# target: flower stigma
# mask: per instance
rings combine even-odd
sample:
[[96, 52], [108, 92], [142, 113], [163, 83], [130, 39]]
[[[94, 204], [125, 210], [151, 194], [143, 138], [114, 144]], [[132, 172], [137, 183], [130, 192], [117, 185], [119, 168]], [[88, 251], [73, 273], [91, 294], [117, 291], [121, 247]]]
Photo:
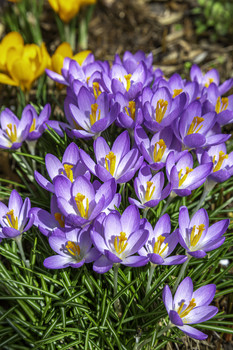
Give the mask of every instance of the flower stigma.
[[184, 89], [174, 89], [173, 92], [173, 96], [172, 97], [174, 98], [180, 94], [183, 90]]
[[135, 119], [135, 101], [129, 101], [128, 107], [125, 107], [125, 111], [129, 117], [131, 117], [134, 121]]
[[[216, 165], [215, 166], [213, 170], [213, 172], [219, 171], [220, 170], [223, 163], [224, 159], [227, 159], [228, 158], [228, 154], [226, 154], [222, 151], [220, 151], [219, 154], [219, 158]], [[216, 156], [214, 156], [213, 158], [213, 162], [215, 165], [215, 160]]]
[[98, 118], [97, 115], [98, 104], [97, 103], [91, 104], [91, 107], [90, 122], [92, 126], [97, 120], [100, 120], [100, 115], [101, 111], [99, 109]]
[[17, 129], [15, 123], [12, 129], [12, 124], [8, 124], [7, 127], [9, 129], [6, 129], [6, 132], [8, 136], [12, 143], [16, 141], [17, 139]]
[[96, 101], [98, 97], [101, 93], [99, 86], [99, 83], [97, 82], [93, 82], [93, 91]]
[[116, 156], [111, 150], [108, 155], [105, 156], [105, 165], [108, 172], [113, 176], [114, 172], [115, 172], [116, 160]]
[[8, 213], [7, 211], [6, 217], [7, 221], [11, 228], [16, 228], [14, 229], [18, 230], [18, 217], [15, 217], [14, 215], [14, 211], [12, 208]]
[[127, 74], [129, 75], [125, 75], [124, 77], [126, 80], [126, 85], [127, 83], [126, 88], [127, 92], [130, 88], [131, 84], [130, 78], [132, 77], [132, 74]]
[[193, 169], [188, 167], [186, 167], [186, 171], [184, 175], [182, 177], [182, 173], [183, 169], [180, 169], [178, 176], [179, 178], [179, 187], [184, 183], [189, 173], [193, 171]]
[[[155, 143], [154, 150], [153, 154], [154, 162], [160, 162], [163, 156], [166, 149], [166, 145], [163, 139], [160, 139], [159, 141]], [[158, 144], [158, 148], [157, 150], [157, 146]]]
[[67, 250], [70, 254], [78, 259], [79, 259], [80, 253], [80, 246], [77, 244], [71, 241], [68, 241], [65, 247], [66, 247]]
[[[88, 218], [89, 202], [88, 198], [85, 197], [86, 196], [80, 193], [78, 193], [75, 197], [75, 201], [78, 209], [81, 216], [82, 217], [86, 219]], [[84, 206], [83, 202], [85, 198], [86, 198], [86, 208], [85, 210]]]
[[205, 83], [205, 87], [208, 88], [210, 84], [214, 82], [214, 79], [213, 78], [209, 78], [208, 80], [209, 81]]
[[166, 249], [168, 245], [168, 243], [165, 244], [162, 250], [161, 247], [163, 243], [166, 238], [167, 237], [165, 237], [161, 235], [160, 235], [157, 240], [154, 244], [153, 253], [155, 254], [159, 254], [161, 256], [164, 252]]
[[157, 102], [155, 113], [155, 116], [156, 122], [161, 123], [161, 122], [163, 119], [167, 109], [168, 103], [166, 100], [161, 99], [160, 98]]
[[54, 214], [54, 216], [56, 220], [56, 222], [57, 220], [59, 224], [60, 226], [61, 227], [65, 227], [65, 222], [64, 217], [60, 212], [59, 214], [58, 212]]
[[[73, 165], [69, 164], [64, 164], [64, 169], [67, 176], [70, 181], [73, 182], [73, 173], [72, 168], [73, 170]], [[63, 170], [62, 173], [63, 174], [64, 174]]]
[[147, 181], [147, 185], [146, 189], [145, 198], [146, 201], [150, 201], [152, 197], [155, 190], [155, 186], [154, 185], [151, 191], [151, 188], [153, 184], [153, 182], [151, 181]]
[[196, 245], [199, 241], [201, 237], [204, 230], [205, 230], [205, 226], [204, 224], [200, 224], [197, 228], [198, 231], [196, 235], [195, 233], [196, 229], [196, 225], [193, 226], [191, 233], [190, 239], [190, 243], [192, 247], [196, 246]]
[[226, 97], [220, 98], [220, 96], [219, 96], [216, 103], [215, 110], [216, 113], [219, 113], [227, 109], [228, 105], [229, 101], [228, 103], [228, 98]]
[[198, 127], [204, 120], [204, 118], [196, 116], [197, 117], [194, 117], [192, 122], [187, 133], [187, 135], [193, 134], [194, 133], [198, 133], [203, 126], [202, 124], [198, 129]]
[[115, 250], [118, 254], [120, 254], [125, 250], [127, 245], [128, 245], [127, 240], [126, 233], [124, 232], [120, 232], [120, 236], [115, 236], [114, 242], [114, 246]]
[[182, 311], [183, 307], [185, 303], [186, 302], [182, 302], [182, 303], [179, 307], [178, 311], [177, 312], [181, 318], [182, 318], [188, 315], [191, 310], [195, 307], [196, 307], [195, 298], [192, 298], [192, 299], [189, 304], [187, 308], [184, 309], [184, 311]]

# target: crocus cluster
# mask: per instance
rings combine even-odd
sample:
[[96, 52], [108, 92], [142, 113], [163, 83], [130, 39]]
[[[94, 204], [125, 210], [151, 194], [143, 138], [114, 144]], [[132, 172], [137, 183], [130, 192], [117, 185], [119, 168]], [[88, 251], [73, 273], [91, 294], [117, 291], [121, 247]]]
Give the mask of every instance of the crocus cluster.
[[[148, 209], [156, 207], [165, 198], [168, 202], [176, 196], [184, 197], [190, 195], [192, 191], [209, 182], [223, 182], [233, 174], [233, 153], [227, 155], [225, 143], [231, 135], [223, 134], [220, 127], [233, 121], [233, 109], [232, 96], [222, 97], [233, 85], [233, 78], [220, 85], [218, 73], [214, 68], [204, 75], [196, 65], [191, 68], [190, 81], [184, 80], [177, 73], [167, 80], [160, 69], [153, 69], [151, 54], [147, 56], [141, 51], [133, 55], [126, 51], [122, 59], [117, 55], [112, 65], [105, 61], [97, 61], [92, 54], [84, 55], [82, 60], [75, 60], [71, 53], [64, 59], [62, 52], [67, 52], [67, 45], [56, 58], [59, 69], [55, 72], [47, 69], [47, 73], [54, 81], [67, 86], [67, 95], [64, 102], [66, 121], [53, 128], [62, 135], [61, 129], [74, 141], [68, 145], [61, 159], [52, 154], [46, 154], [45, 163], [48, 176], [35, 171], [35, 178], [38, 184], [51, 194], [50, 210], [31, 208], [30, 214], [41, 233], [48, 237], [49, 244], [56, 254], [45, 259], [44, 266], [51, 269], [59, 269], [68, 267], [79, 268], [85, 263], [93, 263], [94, 272], [105, 273], [120, 264], [132, 267], [139, 267], [148, 264], [154, 269], [157, 265], [175, 265], [185, 263], [189, 257], [202, 258], [210, 251], [218, 248], [225, 241], [223, 236], [229, 225], [229, 220], [222, 220], [210, 226], [207, 212], [203, 209], [198, 210], [190, 221], [187, 207], [180, 207], [179, 227], [172, 232], [169, 214], [162, 215], [153, 228], [146, 217]], [[186, 278], [177, 290], [173, 301], [169, 287], [164, 289], [164, 302], [172, 323], [194, 338], [204, 339], [205, 335], [185, 325], [206, 320], [215, 315], [217, 308], [209, 306], [216, 288], [211, 285], [199, 288], [194, 294], [191, 278]], [[31, 141], [40, 136], [48, 122], [49, 107], [47, 105], [38, 117], [31, 107], [26, 107], [20, 121], [8, 110], [2, 112], [0, 143], [4, 148], [19, 148], [23, 140]], [[185, 255], [177, 255], [177, 244], [185, 250]], [[78, 147], [83, 139], [89, 141], [84, 149]], [[131, 194], [121, 202], [121, 192], [125, 198], [125, 187]], [[8, 216], [7, 223], [10, 219], [9, 211], [5, 207]], [[62, 70], [59, 64], [64, 60]]]

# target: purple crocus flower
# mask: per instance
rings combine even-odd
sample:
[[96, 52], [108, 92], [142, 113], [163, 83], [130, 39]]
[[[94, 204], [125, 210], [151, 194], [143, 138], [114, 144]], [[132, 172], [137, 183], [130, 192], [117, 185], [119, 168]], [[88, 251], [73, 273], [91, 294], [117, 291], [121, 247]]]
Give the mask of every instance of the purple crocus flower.
[[216, 122], [217, 118], [217, 114], [214, 112], [209, 112], [202, 116], [202, 104], [198, 101], [193, 101], [182, 114], [179, 120], [175, 120], [175, 126], [174, 131], [178, 139], [180, 139], [185, 147], [189, 149], [192, 149], [214, 145], [225, 142], [231, 135], [219, 134], [207, 134], [214, 126]]
[[65, 233], [57, 229], [49, 239], [49, 243], [51, 247], [57, 254], [47, 258], [44, 261], [44, 266], [49, 269], [59, 269], [69, 267], [77, 268], [81, 267], [84, 263], [88, 263], [92, 262], [98, 258], [100, 254], [97, 249], [92, 246], [92, 242], [90, 238], [90, 225], [82, 229], [77, 229], [77, 228]]
[[[141, 126], [137, 126], [134, 133], [135, 139], [137, 146], [144, 158], [144, 160], [148, 162], [150, 167], [154, 170], [158, 170], [162, 169], [165, 165], [168, 154], [173, 150], [176, 157], [181, 157], [180, 151], [181, 152], [182, 145], [180, 141], [175, 136], [171, 127], [167, 127], [160, 131], [154, 134], [151, 140], [149, 138], [147, 134]], [[176, 161], [179, 159], [177, 158]]]
[[23, 141], [27, 138], [32, 124], [33, 118], [32, 113], [25, 107], [22, 113], [20, 121], [11, 110], [7, 108], [1, 112], [0, 117], [1, 128], [0, 131], [0, 148], [9, 149], [17, 149], [21, 147]]
[[54, 230], [58, 228], [62, 231], [66, 231], [71, 228], [70, 227], [66, 225], [65, 218], [63, 214], [60, 211], [57, 204], [57, 199], [55, 195], [53, 195], [51, 199], [50, 206], [50, 213], [47, 211], [43, 209], [36, 207], [32, 208], [30, 211], [30, 215], [34, 215], [34, 226], [38, 227], [41, 233], [45, 235], [46, 236], [50, 236]]
[[69, 111], [66, 114], [67, 118], [71, 125], [74, 124], [75, 128], [71, 130], [67, 129], [68, 135], [72, 137], [83, 138], [97, 137], [103, 131], [109, 127], [114, 121], [116, 119], [119, 112], [119, 103], [112, 103], [108, 94], [104, 92], [97, 96], [96, 96], [84, 86], [82, 86], [77, 96], [77, 105], [71, 102], [69, 96], [65, 101], [65, 111]]
[[141, 167], [138, 174], [134, 181], [134, 186], [135, 192], [139, 200], [134, 199], [129, 197], [129, 202], [136, 205], [139, 208], [143, 209], [149, 207], [155, 207], [159, 202], [165, 198], [170, 194], [171, 187], [169, 183], [163, 190], [164, 182], [164, 174], [161, 172], [157, 173], [153, 176], [152, 176], [150, 167], [144, 163]]
[[26, 198], [24, 202], [16, 190], [13, 190], [9, 198], [8, 206], [1, 202], [0, 203], [0, 222], [1, 226], [0, 231], [0, 239], [5, 238], [14, 238], [29, 230], [33, 224], [34, 218], [32, 215], [28, 215], [31, 208], [31, 203], [29, 198]]
[[152, 90], [146, 87], [143, 91], [142, 100], [143, 106], [144, 124], [152, 133], [161, 130], [165, 127], [169, 126], [182, 112], [186, 101], [186, 97], [184, 93], [179, 94], [174, 100], [170, 92], [167, 88], [163, 87], [158, 89], [153, 95]]
[[147, 79], [148, 71], [144, 62], [141, 61], [137, 66], [133, 74], [128, 73], [126, 69], [124, 68], [122, 64], [113, 64], [109, 74], [102, 72], [102, 79], [100, 83], [103, 87], [105, 91], [115, 94], [119, 92], [126, 96], [127, 100], [133, 100], [141, 93], [142, 89], [147, 83]]
[[115, 55], [114, 64], [118, 64], [123, 65], [123, 66], [127, 71], [127, 73], [132, 74], [133, 74], [136, 69], [137, 69], [139, 62], [144, 62], [148, 70], [152, 71], [153, 56], [152, 53], [149, 53], [146, 57], [146, 54], [142, 51], [138, 51], [134, 54], [128, 51], [126, 51], [124, 52], [122, 62], [121, 60], [119, 56], [120, 55]]
[[192, 81], [196, 81], [199, 85], [200, 89], [201, 92], [203, 88], [208, 88], [212, 82], [218, 86], [219, 94], [222, 95], [228, 91], [233, 85], [233, 80], [232, 78], [225, 81], [223, 84], [219, 85], [220, 81], [219, 72], [215, 69], [213, 69], [209, 70], [206, 74], [203, 74], [201, 70], [197, 65], [193, 65], [190, 71], [190, 76]]
[[114, 264], [122, 264], [128, 266], [132, 266], [136, 267], [145, 265], [148, 260], [144, 257], [135, 255], [148, 238], [148, 231], [140, 227], [141, 221], [138, 209], [134, 206], [130, 206], [123, 212], [122, 216], [117, 212], [108, 214], [105, 218], [101, 217], [99, 221], [97, 219], [91, 233], [91, 237], [95, 246], [102, 255], [102, 256], [93, 263], [93, 270], [99, 273], [104, 273], [111, 269]]
[[[81, 66], [80, 66], [78, 62], [74, 60], [67, 57], [64, 59], [62, 71], [62, 75], [48, 69], [45, 70], [47, 74], [50, 78], [58, 83], [69, 86], [74, 81], [72, 80], [77, 79], [84, 83], [85, 82], [87, 81], [87, 77], [91, 77], [90, 72], [86, 67], [92, 66], [95, 60], [93, 54], [89, 54], [84, 61]], [[95, 68], [92, 71], [93, 74], [93, 71], [97, 70], [97, 66], [95, 64]], [[86, 75], [86, 70], [88, 70], [89, 75]], [[84, 68], [86, 68], [85, 70], [84, 72]]]
[[59, 174], [54, 180], [54, 185], [58, 206], [61, 212], [65, 217], [66, 223], [70, 225], [79, 227], [85, 224], [89, 223], [110, 206], [112, 201], [116, 193], [116, 183], [114, 179], [111, 179], [100, 186], [98, 182], [91, 183], [85, 176], [78, 176], [73, 183], [66, 177]]
[[198, 150], [197, 155], [200, 164], [204, 164], [206, 163], [213, 162], [213, 167], [212, 171], [209, 176], [208, 175], [207, 181], [212, 181], [218, 183], [224, 182], [225, 181], [233, 175], [233, 152], [232, 152], [228, 155], [227, 153], [226, 146], [224, 143], [214, 146], [212, 146], [205, 150]]
[[167, 156], [166, 169], [167, 177], [171, 185], [171, 190], [179, 196], [186, 196], [190, 195], [193, 190], [201, 186], [205, 181], [207, 177], [210, 173], [213, 167], [213, 163], [211, 162], [197, 166], [194, 170], [193, 167], [193, 158], [191, 154], [187, 153], [183, 154], [177, 162], [175, 162], [175, 157], [173, 151]]
[[186, 97], [186, 101], [185, 108], [186, 106], [197, 98], [199, 91], [199, 84], [196, 82], [187, 82], [186, 80], [182, 79], [180, 75], [176, 73], [170, 77], [168, 81], [164, 79], [164, 78], [160, 80], [158, 86], [159, 88], [164, 87], [166, 87], [170, 92], [172, 96], [172, 98], [175, 98], [183, 92], [185, 93]]
[[227, 97], [221, 97], [218, 87], [213, 83], [211, 83], [209, 87], [205, 90], [207, 95], [202, 107], [203, 108], [203, 112], [206, 113], [211, 111], [215, 111], [217, 114], [217, 123], [222, 126], [231, 123], [233, 120], [233, 95], [231, 95]]
[[217, 248], [223, 244], [225, 237], [221, 237], [225, 232], [230, 224], [230, 220], [226, 219], [218, 222], [209, 227], [209, 218], [207, 213], [204, 208], [198, 210], [190, 221], [188, 210], [185, 206], [180, 208], [179, 219], [179, 241], [182, 246], [187, 252], [190, 255], [196, 258], [201, 258], [205, 256], [207, 251], [211, 251]]
[[126, 96], [119, 92], [115, 95], [115, 101], [119, 103], [120, 107], [120, 112], [118, 115], [116, 123], [122, 128], [133, 129], [136, 127], [134, 126], [140, 124], [143, 122], [143, 118], [140, 100], [137, 98], [134, 100], [128, 100]]
[[192, 338], [200, 340], [206, 339], [209, 336], [188, 325], [193, 324], [204, 322], [208, 320], [217, 314], [218, 308], [214, 306], [209, 305], [213, 299], [216, 291], [216, 287], [213, 283], [199, 288], [193, 292], [193, 285], [192, 281], [190, 277], [186, 277], [179, 285], [173, 299], [171, 291], [168, 285], [165, 286], [163, 292], [163, 301], [169, 316], [171, 323], [177, 327], [183, 332]]
[[143, 157], [139, 156], [139, 152], [136, 148], [130, 149], [130, 138], [128, 133], [129, 132], [125, 131], [120, 134], [114, 142], [111, 150], [104, 138], [98, 137], [94, 142], [94, 150], [97, 164], [93, 161], [89, 155], [80, 149], [80, 156], [83, 162], [92, 173], [104, 182], [110, 179], [115, 178], [117, 183], [125, 183], [132, 179], [134, 175], [143, 162]]
[[[90, 174], [85, 165], [80, 159], [78, 146], [74, 143], [71, 143], [67, 148], [64, 153], [63, 157], [61, 162], [56, 156], [48, 153], [45, 157], [45, 163], [47, 171], [53, 183], [56, 176], [61, 174], [65, 176], [69, 179], [71, 183], [78, 177], [76, 176], [85, 175], [90, 180]], [[39, 185], [48, 191], [54, 193], [54, 185], [50, 182], [37, 171], [34, 172], [35, 178]]]
[[30, 142], [36, 140], [41, 137], [42, 134], [46, 128], [46, 123], [47, 123], [51, 113], [51, 108], [49, 104], [46, 104], [40, 113], [38, 117], [38, 115], [34, 107], [31, 105], [26, 106], [24, 110], [27, 113], [31, 113], [32, 115], [32, 123], [27, 137], [26, 140]]
[[159, 265], [175, 265], [184, 263], [187, 259], [187, 256], [181, 255], [177, 255], [169, 257], [169, 256], [173, 251], [178, 243], [177, 230], [170, 234], [171, 228], [170, 218], [168, 214], [165, 214], [161, 217], [160, 217], [153, 229], [149, 221], [144, 227], [149, 231], [149, 235], [147, 240], [143, 247], [138, 251], [139, 255], [147, 257], [152, 264]]

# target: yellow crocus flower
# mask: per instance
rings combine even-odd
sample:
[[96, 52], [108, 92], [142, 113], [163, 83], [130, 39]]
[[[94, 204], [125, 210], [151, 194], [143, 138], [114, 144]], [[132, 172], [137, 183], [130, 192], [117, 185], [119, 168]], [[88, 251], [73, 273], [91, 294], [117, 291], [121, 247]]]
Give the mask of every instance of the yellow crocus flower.
[[63, 22], [68, 23], [72, 18], [76, 16], [76, 15], [79, 11], [81, 6], [86, 5], [90, 5], [96, 3], [96, 0], [48, 0], [48, 1], [50, 5], [53, 9], [59, 16]]
[[0, 50], [3, 55], [1, 55], [0, 70], [3, 73], [0, 73], [0, 83], [18, 86], [24, 91], [30, 90], [32, 84], [38, 77], [44, 73], [45, 69], [50, 66], [50, 62], [51, 60], [44, 43], [40, 46], [33, 44], [26, 44], [25, 46], [23, 40], [17, 33], [13, 32], [7, 35], [2, 41], [0, 45]]
[[64, 41], [61, 45], [60, 44], [51, 58], [51, 65], [50, 69], [55, 72], [59, 74], [61, 74], [61, 70], [63, 66], [64, 58], [67, 57], [72, 58], [72, 59], [77, 61], [79, 63], [80, 67], [86, 58], [91, 52], [90, 50], [81, 51], [73, 56], [73, 52], [69, 43], [65, 42]]

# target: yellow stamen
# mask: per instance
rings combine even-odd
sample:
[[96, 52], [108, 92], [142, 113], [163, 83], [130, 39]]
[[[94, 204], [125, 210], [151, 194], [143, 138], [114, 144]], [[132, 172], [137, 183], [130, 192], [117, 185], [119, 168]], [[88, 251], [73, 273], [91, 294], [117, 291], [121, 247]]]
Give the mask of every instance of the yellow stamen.
[[[105, 165], [108, 172], [113, 176], [114, 172], [115, 172], [116, 160], [116, 156], [111, 150], [108, 155], [105, 156]], [[109, 167], [109, 163], [110, 161], [110, 169]], [[109, 159], [109, 162], [108, 161]]]
[[205, 87], [207, 87], [208, 88], [211, 83], [215, 81], [214, 80], [213, 78], [209, 78], [207, 84], [206, 82]]
[[[67, 176], [72, 183], [73, 181], [73, 170], [72, 172], [73, 165], [68, 164], [64, 164], [64, 169]], [[64, 174], [63, 171], [62, 174]]]
[[36, 127], [36, 121], [34, 117], [33, 120], [33, 121], [29, 131], [30, 132], [34, 131]]
[[151, 188], [153, 184], [153, 182], [149, 181], [148, 180], [147, 185], [145, 196], [145, 200], [148, 201], [150, 201], [152, 197], [155, 190], [155, 186], [154, 185], [151, 191]]
[[86, 80], [87, 85], [90, 79], [90, 77], [87, 77]]
[[198, 232], [195, 236], [196, 226], [197, 225], [194, 225], [191, 232], [190, 241], [191, 246], [196, 246], [196, 245], [199, 241], [201, 237], [204, 230], [205, 230], [205, 226], [204, 224], [201, 224], [197, 227], [198, 231]]
[[[87, 219], [88, 218], [89, 202], [88, 198], [85, 197], [86, 196], [80, 193], [78, 193], [75, 197], [75, 201], [78, 209], [81, 216], [82, 217]], [[86, 198], [86, 210], [84, 207], [83, 200]]]
[[133, 101], [129, 101], [128, 107], [125, 107], [125, 110], [128, 116], [132, 118], [134, 121], [135, 119], [135, 102]]
[[192, 122], [187, 133], [187, 135], [195, 133], [198, 133], [203, 126], [202, 124], [198, 129], [198, 127], [204, 120], [205, 119], [197, 116], [195, 117], [194, 117]]
[[93, 82], [93, 90], [95, 98], [96, 100], [101, 93], [100, 89], [99, 88], [99, 83], [97, 82]]
[[155, 113], [155, 117], [157, 122], [160, 123], [163, 119], [167, 109], [168, 103], [169, 102], [162, 100], [164, 99], [161, 99], [157, 101], [157, 103]]
[[98, 116], [97, 118], [97, 113], [98, 105], [96, 102], [95, 104], [91, 104], [91, 107], [90, 122], [92, 126], [97, 120], [100, 120], [100, 109], [98, 115]]
[[10, 211], [6, 213], [6, 218], [8, 223], [10, 227], [15, 228], [17, 231], [18, 229], [18, 217], [15, 217], [14, 215], [14, 211], [13, 209], [11, 210]]
[[184, 302], [181, 304], [177, 312], [178, 312], [179, 316], [182, 318], [188, 315], [191, 310], [196, 306], [196, 305], [194, 297], [190, 302], [187, 308], [183, 311], [182, 311], [184, 304]]
[[120, 254], [125, 250], [127, 245], [128, 245], [127, 240], [126, 233], [124, 232], [120, 232], [120, 236], [115, 236], [114, 243], [114, 247], [117, 253]]
[[193, 171], [193, 169], [188, 167], [186, 167], [186, 172], [182, 177], [182, 170], [184, 169], [180, 169], [178, 176], [179, 178], [179, 187], [184, 183], [189, 173]]
[[54, 214], [55, 219], [57, 220], [60, 226], [61, 227], [65, 227], [65, 224], [64, 217], [60, 212], [59, 214], [58, 212]]
[[[219, 157], [218, 161], [213, 170], [213, 172], [219, 171], [220, 170], [223, 163], [224, 159], [227, 159], [228, 158], [228, 154], [226, 154], [222, 151], [219, 152]], [[213, 161], [214, 164], [215, 162], [215, 160], [216, 156], [214, 156]]]
[[12, 124], [8, 124], [7, 126], [9, 130], [6, 129], [6, 132], [8, 136], [12, 143], [16, 141], [17, 139], [17, 131], [15, 123], [12, 129]]
[[78, 257], [80, 254], [80, 246], [77, 244], [73, 242], [69, 241], [68, 241], [66, 245], [66, 248], [71, 255]]
[[133, 74], [127, 74], [129, 75], [125, 75], [124, 77], [126, 80], [127, 85], [126, 88], [127, 91], [130, 89], [131, 83], [130, 79], [132, 75]]
[[[163, 139], [160, 139], [159, 141], [155, 143], [153, 157], [154, 158], [154, 162], [160, 162], [163, 156], [166, 149], [166, 145]], [[157, 148], [157, 144], [158, 146], [158, 151]]]
[[219, 113], [227, 109], [228, 105], [228, 99], [227, 97], [223, 97], [223, 98], [218, 97], [215, 108], [215, 112], [218, 113]]
[[168, 244], [167, 242], [161, 251], [161, 246], [164, 241], [166, 238], [164, 236], [160, 235], [154, 245], [153, 252], [153, 253], [157, 254], [162, 255], [162, 254], [166, 249], [168, 245]]
[[174, 89], [173, 94], [172, 98], [173, 97], [174, 98], [180, 94], [183, 90], [181, 89]]

